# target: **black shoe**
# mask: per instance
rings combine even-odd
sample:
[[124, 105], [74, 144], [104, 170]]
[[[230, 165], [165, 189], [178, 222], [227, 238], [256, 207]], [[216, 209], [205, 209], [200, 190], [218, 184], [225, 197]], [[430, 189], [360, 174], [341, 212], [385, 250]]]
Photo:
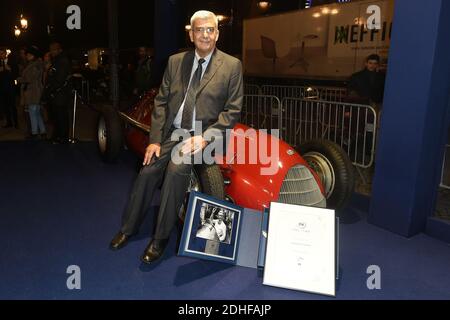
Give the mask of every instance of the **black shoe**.
[[144, 254], [141, 258], [142, 262], [149, 264], [159, 259], [162, 255], [167, 245], [168, 241], [168, 239], [152, 239], [152, 240], [147, 247], [144, 252]]
[[3, 125], [2, 128], [10, 128], [14, 126], [11, 124], [5, 124], [7, 125]]
[[110, 249], [115, 250], [117, 250], [121, 248], [126, 245], [130, 236], [125, 234], [121, 232], [120, 232], [115, 235], [115, 236], [111, 241], [110, 245]]

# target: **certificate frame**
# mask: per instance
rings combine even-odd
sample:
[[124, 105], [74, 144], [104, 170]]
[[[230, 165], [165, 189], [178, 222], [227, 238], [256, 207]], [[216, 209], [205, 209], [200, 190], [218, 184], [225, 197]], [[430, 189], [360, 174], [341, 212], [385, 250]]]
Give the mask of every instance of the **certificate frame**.
[[187, 208], [182, 235], [178, 252], [178, 255], [215, 261], [237, 265], [241, 224], [243, 208], [226, 201], [217, 199], [208, 195], [195, 191], [191, 191]]
[[330, 296], [336, 296], [336, 219], [334, 210], [272, 202], [270, 206], [267, 244], [263, 280], [263, 284], [266, 285]]

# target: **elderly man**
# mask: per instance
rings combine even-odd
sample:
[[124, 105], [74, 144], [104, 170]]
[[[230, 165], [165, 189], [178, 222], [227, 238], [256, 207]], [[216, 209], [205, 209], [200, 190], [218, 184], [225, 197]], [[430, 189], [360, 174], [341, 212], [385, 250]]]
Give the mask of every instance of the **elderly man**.
[[172, 229], [175, 224], [189, 184], [192, 163], [180, 163], [171, 159], [171, 151], [180, 142], [171, 140], [171, 134], [177, 129], [182, 128], [190, 133], [190, 138], [184, 141], [183, 153], [193, 155], [205, 148], [208, 142], [206, 138], [214, 132], [223, 135], [227, 129], [232, 129], [238, 120], [242, 108], [243, 92], [242, 65], [239, 60], [215, 48], [219, 35], [217, 16], [208, 11], [198, 11], [191, 18], [190, 40], [195, 44], [195, 50], [170, 56], [159, 92], [155, 99], [151, 122], [150, 140], [146, 152], [142, 168], [136, 180], [126, 209], [123, 217], [121, 230], [113, 239], [110, 245], [111, 249], [118, 249], [128, 242], [129, 237], [137, 233], [139, 227], [150, 205], [155, 189], [163, 182], [161, 190], [161, 201], [155, 234], [144, 252], [141, 260], [147, 264], [160, 258], [166, 246]]

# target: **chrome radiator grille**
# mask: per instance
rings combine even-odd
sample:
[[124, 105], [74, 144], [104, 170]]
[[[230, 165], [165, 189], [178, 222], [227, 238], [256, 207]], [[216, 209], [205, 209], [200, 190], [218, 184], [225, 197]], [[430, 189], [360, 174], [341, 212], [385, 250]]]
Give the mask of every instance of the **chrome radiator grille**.
[[302, 165], [297, 165], [290, 168], [283, 181], [279, 196], [278, 201], [284, 203], [309, 206], [322, 207], [326, 207], [326, 199], [322, 194], [318, 185], [312, 174], [308, 168]]

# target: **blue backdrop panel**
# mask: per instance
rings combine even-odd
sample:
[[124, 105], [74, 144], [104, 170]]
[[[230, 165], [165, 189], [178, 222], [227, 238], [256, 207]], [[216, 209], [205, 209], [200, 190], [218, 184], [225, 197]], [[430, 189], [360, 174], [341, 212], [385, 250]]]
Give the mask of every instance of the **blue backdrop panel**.
[[393, 30], [382, 118], [376, 157], [376, 165], [369, 219], [371, 223], [405, 236], [410, 236], [424, 230], [427, 219], [433, 212], [439, 178], [444, 145], [447, 134], [447, 108], [449, 100], [450, 56], [450, 22], [447, 15], [450, 10], [450, 0], [437, 0], [425, 1], [417, 0], [396, 0]]

